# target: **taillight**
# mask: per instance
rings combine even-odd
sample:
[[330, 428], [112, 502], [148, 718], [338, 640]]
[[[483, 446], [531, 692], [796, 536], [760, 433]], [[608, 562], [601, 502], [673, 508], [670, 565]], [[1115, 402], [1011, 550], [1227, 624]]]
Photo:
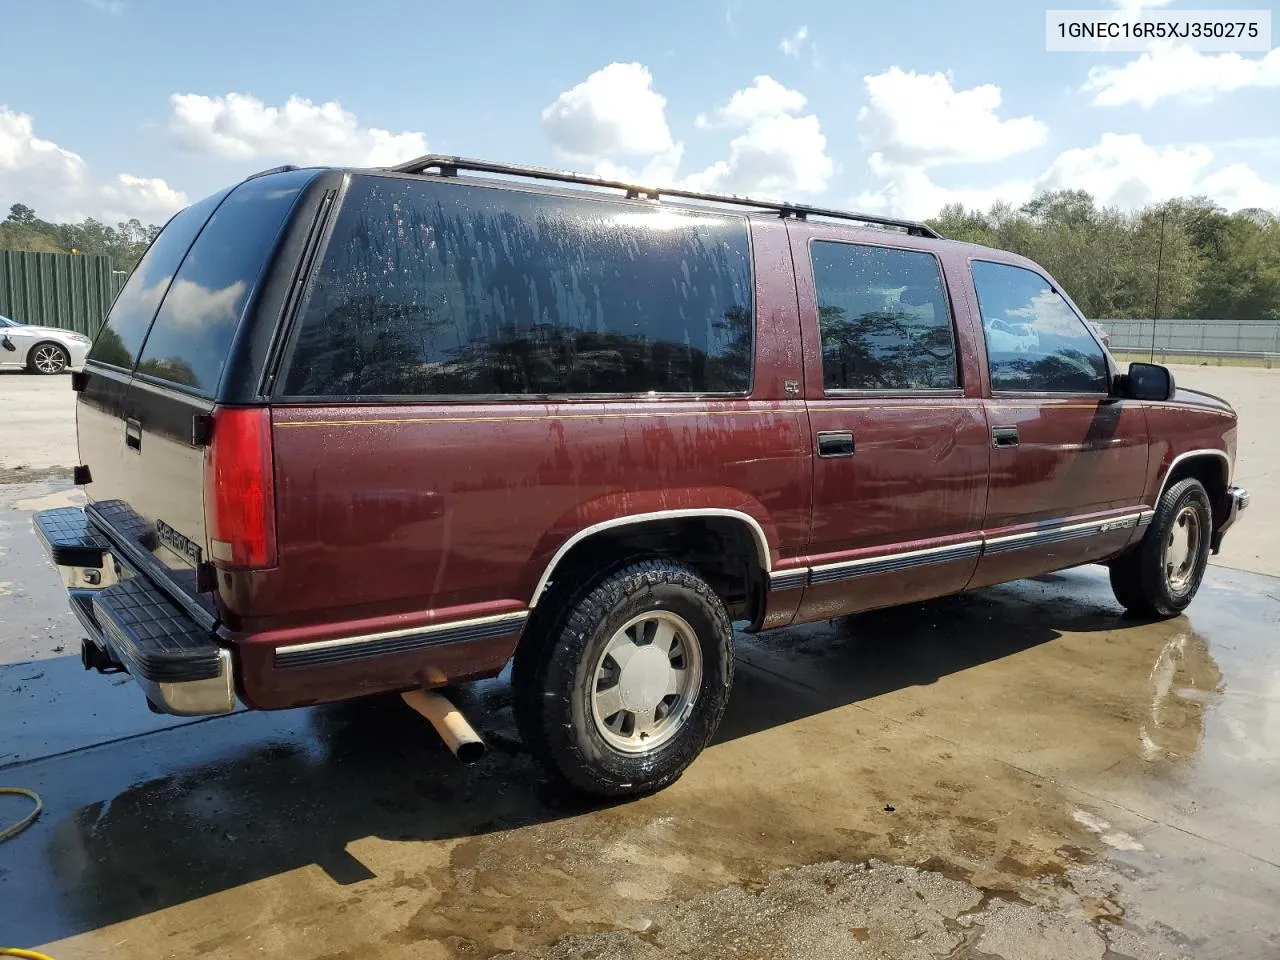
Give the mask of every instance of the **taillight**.
[[212, 439], [207, 451], [205, 504], [206, 530], [211, 543], [212, 560], [220, 568], [258, 568], [274, 566], [276, 559], [274, 484], [270, 410], [266, 408], [220, 408], [214, 412]]

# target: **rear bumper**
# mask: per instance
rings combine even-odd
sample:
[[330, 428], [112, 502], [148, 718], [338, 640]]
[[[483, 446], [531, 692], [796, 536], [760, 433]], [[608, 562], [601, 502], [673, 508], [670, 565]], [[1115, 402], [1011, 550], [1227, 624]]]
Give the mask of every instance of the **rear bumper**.
[[1249, 507], [1250, 499], [1248, 491], [1241, 487], [1231, 486], [1227, 490], [1228, 504], [1227, 515], [1221, 524], [1216, 529], [1211, 540], [1212, 552], [1216, 554], [1227, 531], [1236, 523], [1240, 515]]
[[112, 553], [108, 537], [79, 508], [60, 508], [35, 514], [34, 528], [67, 587], [71, 607], [100, 655], [84, 657], [87, 666], [124, 668], [136, 681], [152, 705], [160, 712], [183, 716], [222, 714], [236, 709], [234, 666], [230, 651], [217, 643], [214, 637], [125, 560]]

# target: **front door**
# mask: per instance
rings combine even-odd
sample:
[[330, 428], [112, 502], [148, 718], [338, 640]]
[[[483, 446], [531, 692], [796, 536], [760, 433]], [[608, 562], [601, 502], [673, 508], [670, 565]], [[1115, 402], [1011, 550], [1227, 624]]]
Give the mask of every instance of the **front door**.
[[939, 259], [925, 244], [896, 235], [892, 243], [850, 242], [848, 233], [817, 223], [792, 222], [790, 230], [802, 321], [806, 397], [814, 455], [814, 497], [808, 556], [811, 571], [797, 620], [817, 620], [963, 590], [979, 560], [990, 448], [979, 374], [971, 349], [957, 351], [957, 334], [969, 346], [964, 298], [951, 298]]
[[1146, 474], [1147, 436], [1145, 413], [1139, 403], [1110, 396], [1110, 372], [1103, 349], [1087, 326], [1049, 279], [1023, 266], [974, 259], [970, 266], [983, 328], [991, 391], [987, 406], [992, 446], [990, 491], [984, 527], [987, 543], [973, 586], [997, 583], [1104, 558], [1124, 548], [1145, 516], [1142, 501]]

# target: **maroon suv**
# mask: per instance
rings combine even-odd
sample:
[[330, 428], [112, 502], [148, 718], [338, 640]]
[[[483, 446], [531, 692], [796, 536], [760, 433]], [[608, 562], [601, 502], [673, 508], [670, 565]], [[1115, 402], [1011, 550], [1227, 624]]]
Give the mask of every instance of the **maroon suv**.
[[35, 519], [86, 631], [85, 665], [131, 673], [155, 709], [179, 715], [290, 707], [496, 676], [512, 659], [515, 714], [525, 742], [558, 778], [579, 790], [614, 796], [671, 783], [715, 734], [733, 680], [732, 622], [752, 632], [930, 598], [1091, 562], [1106, 562], [1119, 603], [1144, 616], [1174, 616], [1193, 599], [1209, 557], [1248, 499], [1231, 481], [1237, 419], [1227, 402], [1175, 387], [1164, 367], [1134, 363], [1122, 374], [1070, 299], [1037, 264], [1009, 253], [944, 240], [924, 225], [799, 206], [636, 187], [548, 171], [431, 156], [392, 170], [290, 169], [266, 172], [189, 207], [168, 223], [127, 282], [75, 383], [84, 508], [46, 511]]

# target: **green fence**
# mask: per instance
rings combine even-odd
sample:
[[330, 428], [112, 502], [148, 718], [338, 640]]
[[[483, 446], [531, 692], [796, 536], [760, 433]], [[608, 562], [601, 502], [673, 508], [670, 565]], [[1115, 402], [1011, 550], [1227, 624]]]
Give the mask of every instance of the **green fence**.
[[14, 251], [0, 251], [0, 314], [22, 323], [68, 329], [92, 336], [96, 333], [126, 277], [126, 273], [114, 271], [110, 257]]

